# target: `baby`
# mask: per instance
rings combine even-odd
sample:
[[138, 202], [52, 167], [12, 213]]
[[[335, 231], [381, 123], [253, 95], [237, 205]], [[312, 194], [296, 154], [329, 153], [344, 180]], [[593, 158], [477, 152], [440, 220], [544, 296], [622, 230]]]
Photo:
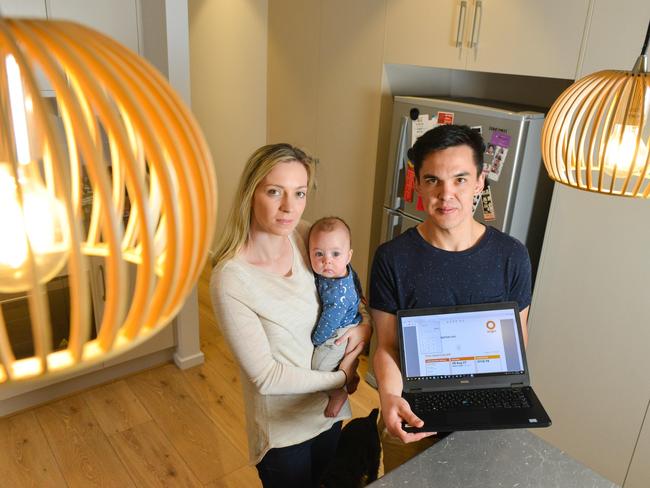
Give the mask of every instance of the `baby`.
[[[311, 337], [315, 348], [312, 360], [312, 369], [324, 371], [336, 370], [345, 352], [346, 342], [336, 346], [335, 341], [343, 335], [348, 329], [357, 325], [362, 321], [362, 316], [358, 310], [362, 295], [361, 288], [357, 275], [349, 264], [352, 256], [350, 228], [342, 219], [335, 217], [327, 217], [317, 221], [311, 228], [309, 235], [309, 252], [311, 265], [315, 276], [317, 290], [321, 301], [321, 315]], [[337, 415], [347, 398], [347, 391], [343, 388], [328, 392], [329, 401], [325, 411], [325, 416], [332, 417]]]

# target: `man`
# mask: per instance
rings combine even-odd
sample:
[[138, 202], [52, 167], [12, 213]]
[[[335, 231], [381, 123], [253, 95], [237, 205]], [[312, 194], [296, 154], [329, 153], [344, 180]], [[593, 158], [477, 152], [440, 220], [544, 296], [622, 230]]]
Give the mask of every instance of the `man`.
[[411, 410], [408, 404], [401, 396], [402, 384], [397, 347], [397, 310], [419, 308], [508, 301], [515, 301], [519, 304], [524, 341], [527, 341], [527, 318], [531, 297], [531, 268], [527, 250], [519, 241], [491, 227], [487, 227], [473, 219], [472, 200], [484, 188], [483, 155], [485, 148], [481, 135], [466, 126], [442, 125], [427, 132], [419, 138], [408, 153], [416, 174], [416, 190], [421, 197], [427, 217], [424, 222], [379, 247], [376, 252], [371, 272], [370, 289], [370, 306], [377, 333], [378, 344], [373, 363], [379, 389], [383, 423], [390, 436], [382, 435], [384, 450], [384, 467], [387, 472], [434, 443], [433, 433], [407, 433], [402, 428], [402, 421], [418, 427], [424, 424]]

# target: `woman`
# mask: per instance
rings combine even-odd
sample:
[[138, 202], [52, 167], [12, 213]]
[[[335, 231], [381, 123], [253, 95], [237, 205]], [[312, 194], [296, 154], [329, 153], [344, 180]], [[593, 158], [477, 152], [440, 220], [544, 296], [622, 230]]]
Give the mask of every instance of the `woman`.
[[313, 180], [313, 162], [304, 152], [287, 144], [273, 144], [258, 149], [247, 162], [228, 223], [218, 247], [210, 285], [213, 305], [220, 325], [240, 368], [246, 409], [249, 454], [265, 487], [314, 487], [334, 454], [341, 427], [341, 419], [351, 416], [348, 402], [334, 418], [326, 418], [323, 413], [327, 403], [326, 391], [344, 386], [353, 388], [357, 357], [371, 333], [368, 323], [354, 328], [340, 340], [348, 342], [347, 353], [338, 370], [333, 372], [312, 371], [310, 367], [313, 350], [310, 335], [318, 319], [319, 303], [305, 243], [308, 226], [300, 221]]

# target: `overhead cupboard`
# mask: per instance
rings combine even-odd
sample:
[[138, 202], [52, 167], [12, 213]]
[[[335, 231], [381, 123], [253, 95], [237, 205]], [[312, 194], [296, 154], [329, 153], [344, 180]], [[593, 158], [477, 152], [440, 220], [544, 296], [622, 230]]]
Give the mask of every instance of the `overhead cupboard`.
[[[94, 0], [92, 4], [84, 0], [0, 0], [0, 14], [7, 17], [25, 17], [72, 20], [93, 28], [111, 37], [137, 53], [143, 54], [140, 48], [139, 7], [137, 0]], [[37, 83], [44, 96], [54, 96], [52, 88], [37, 71]]]
[[440, 0], [388, 0], [387, 5], [384, 59], [386, 63], [399, 64], [567, 79], [575, 78], [580, 57], [584, 31], [591, 10], [607, 9], [610, 2], [575, 0], [568, 2], [561, 0]]

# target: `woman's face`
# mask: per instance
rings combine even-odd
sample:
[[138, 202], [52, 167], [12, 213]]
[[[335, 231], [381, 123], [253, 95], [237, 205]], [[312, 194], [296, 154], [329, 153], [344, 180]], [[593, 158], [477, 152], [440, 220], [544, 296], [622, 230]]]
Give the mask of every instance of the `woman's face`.
[[308, 174], [303, 164], [297, 161], [278, 163], [260, 183], [254, 192], [252, 208], [251, 230], [276, 235], [288, 235], [294, 230], [300, 219], [305, 208], [307, 192]]

